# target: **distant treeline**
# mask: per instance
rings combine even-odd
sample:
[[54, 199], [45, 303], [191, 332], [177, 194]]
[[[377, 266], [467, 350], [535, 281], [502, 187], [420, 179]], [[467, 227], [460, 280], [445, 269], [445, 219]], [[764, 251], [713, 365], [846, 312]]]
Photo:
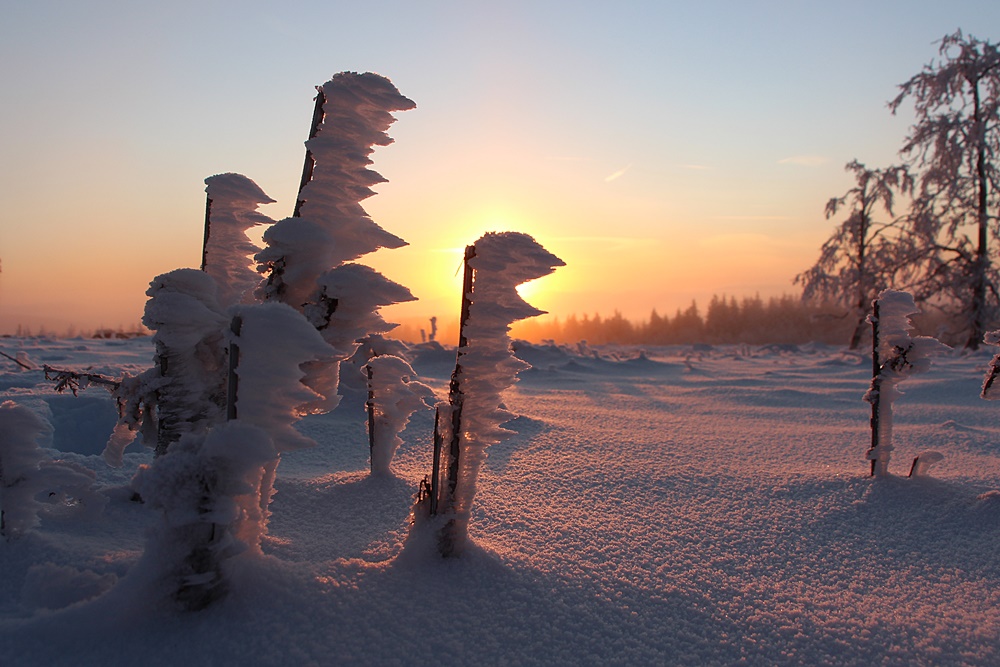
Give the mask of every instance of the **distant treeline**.
[[705, 343], [714, 344], [736, 343], [755, 344], [800, 344], [810, 342], [847, 344], [855, 324], [843, 308], [805, 303], [798, 296], [786, 295], [765, 300], [757, 296], [737, 299], [733, 297], [713, 296], [704, 314], [694, 300], [687, 309], [678, 309], [673, 316], [661, 315], [654, 308], [647, 320], [635, 321], [627, 319], [617, 310], [610, 316], [590, 315], [533, 319], [518, 323], [512, 335], [532, 341], [553, 340], [560, 343], [574, 343], [583, 340], [593, 344], [607, 343], [661, 345]]

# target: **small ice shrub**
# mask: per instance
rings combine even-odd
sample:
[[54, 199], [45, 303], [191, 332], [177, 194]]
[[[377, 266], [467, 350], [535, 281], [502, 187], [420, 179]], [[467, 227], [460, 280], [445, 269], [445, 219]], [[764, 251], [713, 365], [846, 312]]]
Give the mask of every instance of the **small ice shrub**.
[[910, 337], [913, 327], [909, 316], [920, 312], [910, 293], [888, 289], [880, 293], [873, 303], [873, 311], [868, 320], [873, 326], [873, 380], [863, 399], [872, 404], [872, 445], [866, 454], [871, 463], [871, 474], [876, 477], [888, 476], [888, 467], [893, 446], [893, 404], [902, 394], [898, 387], [901, 382], [914, 374], [925, 372], [929, 369], [932, 355], [952, 349], [933, 338], [925, 336]]

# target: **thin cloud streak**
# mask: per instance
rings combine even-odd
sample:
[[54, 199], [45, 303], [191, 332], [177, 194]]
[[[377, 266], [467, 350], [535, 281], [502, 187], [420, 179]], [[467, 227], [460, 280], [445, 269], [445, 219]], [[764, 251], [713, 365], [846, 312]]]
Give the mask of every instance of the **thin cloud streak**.
[[632, 166], [631, 162], [623, 168], [611, 174], [604, 179], [605, 182], [612, 182], [616, 180], [625, 174]]

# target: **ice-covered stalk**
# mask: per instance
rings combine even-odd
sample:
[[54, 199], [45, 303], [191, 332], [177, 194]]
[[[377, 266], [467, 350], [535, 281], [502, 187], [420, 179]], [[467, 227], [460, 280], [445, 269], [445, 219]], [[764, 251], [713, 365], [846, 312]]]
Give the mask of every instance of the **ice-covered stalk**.
[[866, 454], [871, 463], [871, 476], [884, 477], [888, 475], [888, 467], [893, 446], [893, 403], [902, 393], [898, 387], [899, 383], [915, 373], [924, 372], [929, 369], [932, 355], [951, 349], [932, 337], [923, 336], [911, 337], [909, 333], [913, 328], [909, 318], [919, 312], [910, 293], [887, 289], [881, 292], [873, 304], [873, 311], [869, 319], [873, 326], [873, 376], [870, 388], [863, 398], [872, 405], [872, 445]]
[[300, 314], [282, 303], [238, 306], [235, 320], [242, 326], [230, 328], [229, 341], [239, 347], [239, 389], [231, 419], [205, 432], [187, 432], [150, 466], [142, 468], [132, 483], [149, 506], [162, 512], [162, 526], [152, 532], [147, 554], [170, 584], [174, 599], [185, 609], [196, 610], [206, 606], [226, 593], [226, 560], [242, 552], [260, 553], [260, 542], [266, 527], [275, 471], [281, 452], [315, 444], [294, 429], [303, 405], [316, 397], [302, 382], [301, 364], [327, 355], [329, 348], [314, 329]]
[[202, 264], [201, 268], [216, 280], [219, 304], [224, 308], [245, 300], [252, 300], [252, 291], [259, 281], [259, 274], [253, 270], [251, 258], [261, 249], [247, 237], [246, 231], [257, 225], [272, 224], [275, 220], [257, 211], [258, 205], [273, 202], [251, 179], [236, 173], [224, 173], [206, 178], [206, 214]]
[[[988, 400], [995, 400], [1000, 399], [1000, 392], [996, 385], [997, 378], [1000, 377], [1000, 351], [992, 359], [989, 364], [985, 375], [981, 392], [981, 398]], [[985, 334], [984, 339], [985, 343], [995, 346], [1000, 345], [1000, 331], [993, 331]]]
[[868, 454], [870, 461], [870, 476], [876, 476], [876, 458], [870, 455], [874, 452], [879, 451], [880, 433], [880, 388], [881, 382], [879, 352], [879, 301], [875, 299], [872, 303], [872, 313], [868, 319], [872, 329], [872, 383], [867, 398], [871, 406], [870, 426], [871, 430], [871, 444]]
[[434, 394], [429, 387], [412, 379], [415, 374], [408, 362], [394, 355], [380, 355], [370, 359], [367, 366], [369, 381], [369, 397], [368, 402], [371, 473], [378, 475], [389, 475], [392, 458], [402, 441], [399, 435], [406, 426], [412, 414], [417, 410], [425, 407], [424, 398], [432, 398]]
[[466, 253], [468, 271], [463, 284], [463, 320], [455, 372], [452, 378], [449, 403], [439, 406], [443, 433], [439, 434], [443, 442], [451, 442], [446, 483], [440, 490], [441, 496], [437, 509], [439, 514], [447, 517], [439, 535], [439, 549], [443, 556], [460, 554], [467, 539], [468, 525], [478, 474], [486, 455], [485, 448], [512, 434], [500, 426], [514, 416], [502, 407], [502, 392], [516, 382], [516, 374], [528, 365], [512, 355], [509, 333], [512, 322], [543, 313], [524, 301], [517, 292], [517, 285], [549, 274], [564, 263], [526, 234], [506, 232], [485, 234]]
[[[357, 331], [357, 326], [341, 313], [352, 302], [355, 313], [362, 303], [369, 313], [383, 305], [414, 298], [404, 289], [371, 270], [364, 276], [378, 283], [353, 282], [346, 293], [338, 289], [347, 277], [362, 278], [357, 269], [333, 276], [350, 262], [380, 248], [399, 248], [406, 242], [375, 224], [360, 204], [374, 193], [370, 187], [385, 180], [369, 167], [374, 146], [389, 145], [393, 140], [385, 133], [394, 120], [392, 112], [414, 108], [414, 102], [401, 95], [389, 79], [373, 73], [343, 73], [337, 74], [318, 90], [300, 190], [294, 215], [275, 224], [263, 235], [267, 247], [256, 255], [258, 270], [267, 276], [256, 292], [261, 299], [281, 301], [306, 314], [337, 353], [327, 362], [307, 368], [307, 384], [326, 399], [313, 406], [316, 411], [332, 409], [338, 403], [336, 392], [339, 362], [351, 356], [356, 347], [356, 340], [369, 333], [383, 333], [387, 328]], [[388, 283], [396, 287], [397, 298], [387, 301], [369, 300], [368, 292], [377, 292], [384, 299]]]
[[154, 278], [150, 286], [142, 324], [154, 331], [155, 364], [151, 377], [145, 378], [146, 386], [155, 386], [158, 423], [156, 454], [161, 455], [184, 434], [204, 431], [224, 418], [226, 387], [226, 357], [225, 328], [229, 321], [218, 301], [215, 282], [208, 273], [190, 269], [179, 269]]

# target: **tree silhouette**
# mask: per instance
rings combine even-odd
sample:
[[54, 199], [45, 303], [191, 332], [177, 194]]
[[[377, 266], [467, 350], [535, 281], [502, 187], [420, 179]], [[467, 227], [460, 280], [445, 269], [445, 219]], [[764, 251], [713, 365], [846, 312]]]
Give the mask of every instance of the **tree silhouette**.
[[927, 275], [935, 281], [942, 294], [951, 297], [967, 315], [967, 348], [977, 349], [998, 300], [994, 268], [989, 256], [989, 238], [999, 239], [995, 213], [999, 203], [996, 158], [1000, 149], [1000, 52], [997, 45], [964, 35], [960, 30], [941, 39], [938, 60], [927, 64], [922, 71], [901, 85], [899, 95], [888, 104], [894, 114], [906, 100], [911, 100], [917, 117], [900, 152], [912, 170], [919, 170], [911, 220], [912, 228], [926, 239], [935, 239], [934, 252], [928, 255]]

